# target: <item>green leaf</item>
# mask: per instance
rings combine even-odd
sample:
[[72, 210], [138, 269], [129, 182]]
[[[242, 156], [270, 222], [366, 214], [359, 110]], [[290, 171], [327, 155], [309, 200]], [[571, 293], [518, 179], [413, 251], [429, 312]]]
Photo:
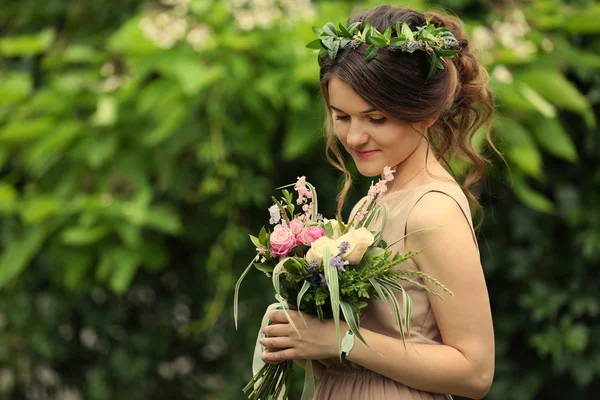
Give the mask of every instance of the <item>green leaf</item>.
[[526, 99], [543, 115], [548, 118], [556, 118], [556, 110], [554, 106], [547, 101], [528, 85], [522, 82], [518, 82], [516, 86], [521, 94]]
[[54, 118], [47, 116], [43, 117], [40, 117], [33, 120], [15, 120], [15, 122], [11, 122], [0, 129], [0, 142], [12, 142], [16, 143], [28, 141], [43, 135], [51, 131], [51, 127], [55, 124]]
[[548, 199], [540, 193], [534, 190], [526, 183], [524, 178], [519, 174], [513, 173], [512, 176], [513, 189], [518, 198], [526, 205], [534, 209], [549, 214], [554, 214], [555, 205]]
[[32, 83], [32, 78], [29, 74], [20, 72], [4, 72], [3, 76], [0, 80], [0, 93], [3, 93], [0, 97], [0, 106], [3, 106], [11, 104], [15, 104], [21, 101], [27, 97], [31, 91], [33, 82]]
[[401, 33], [409, 40], [414, 40], [414, 35], [410, 28], [406, 22], [403, 22], [402, 25], [401, 29]]
[[559, 72], [554, 70], [541, 70], [537, 69], [531, 70], [517, 75], [517, 79], [524, 82], [548, 101], [562, 108], [580, 113], [585, 119], [588, 127], [593, 128], [596, 122], [589, 101], [580, 93], [578, 89]]
[[175, 235], [181, 232], [182, 228], [180, 219], [176, 211], [170, 207], [161, 205], [157, 206], [153, 206], [148, 209], [144, 225], [155, 230], [166, 234]]
[[509, 160], [519, 167], [520, 170], [533, 177], [537, 178], [541, 178], [542, 174], [542, 159], [540, 153], [527, 130], [521, 125], [515, 121], [507, 118], [500, 117], [496, 117], [492, 123], [499, 129], [503, 139], [507, 142], [507, 147], [506, 154]]
[[361, 22], [355, 22], [350, 25], [349, 24], [348, 31], [352, 34], [356, 34], [356, 32], [360, 26], [361, 24]]
[[46, 195], [41, 195], [24, 200], [21, 206], [21, 216], [26, 223], [31, 224], [40, 224], [52, 217], [59, 214], [64, 211], [65, 203], [57, 198]]
[[315, 35], [319, 36], [324, 33], [323, 28], [318, 27], [313, 25], [312, 30], [315, 34]]
[[404, 45], [405, 44], [407, 40], [403, 37], [395, 37], [390, 40], [390, 46], [400, 47]]
[[96, 243], [106, 236], [110, 231], [108, 227], [103, 225], [93, 227], [77, 226], [65, 229], [60, 235], [61, 241], [65, 244], [73, 246], [87, 246]]
[[391, 39], [392, 31], [392, 27], [390, 26], [391, 27], [387, 27], [383, 34], [385, 40], [389, 41]]
[[340, 41], [336, 40], [333, 43], [333, 47], [328, 53], [332, 61], [336, 59], [337, 54], [340, 47]]
[[333, 228], [331, 222], [327, 222], [329, 223], [324, 224], [323, 228], [325, 232], [328, 237], [332, 237], [333, 235]]
[[98, 97], [98, 99], [96, 111], [94, 115], [92, 115], [92, 123], [97, 126], [109, 126], [114, 125], [117, 119], [118, 110], [118, 106], [115, 97], [107, 95]]
[[347, 37], [351, 37], [352, 36], [350, 32], [346, 29], [342, 23], [339, 23], [340, 33], [341, 31], [341, 36]]
[[252, 235], [249, 235], [251, 242], [256, 246], [254, 247], [260, 248], [264, 246], [260, 243], [260, 239]]
[[368, 48], [364, 58], [367, 61], [372, 59], [375, 58], [378, 53], [378, 48], [374, 45], [370, 45]]
[[577, 151], [570, 136], [564, 129], [561, 123], [557, 119], [541, 118], [535, 118], [532, 125], [536, 140], [542, 147], [555, 156], [566, 160], [575, 163], [578, 159]]
[[266, 246], [267, 244], [267, 232], [265, 227], [263, 226], [260, 231], [258, 236], [260, 244], [263, 246]]
[[330, 36], [334, 38], [338, 36], [336, 30], [336, 29], [333, 23], [330, 22], [323, 26], [323, 32]]
[[21, 236], [12, 240], [10, 244], [4, 248], [0, 260], [0, 288], [5, 287], [7, 283], [18, 276], [28, 265], [40, 249], [48, 234], [47, 230], [39, 225], [34, 225], [26, 228]]
[[109, 283], [110, 288], [117, 294], [124, 294], [130, 285], [140, 264], [140, 254], [137, 250], [119, 249], [115, 253], [115, 257], [112, 258], [112, 262], [114, 263], [113, 270]]
[[272, 262], [266, 262], [262, 263], [254, 263], [254, 267], [258, 270], [266, 274], [272, 274], [273, 270], [274, 270], [274, 266]]
[[41, 53], [48, 49], [55, 37], [55, 32], [51, 29], [46, 29], [35, 35], [10, 36], [0, 39], [0, 54], [1, 54], [7, 57], [13, 57], [23, 55], [32, 55]]
[[429, 55], [430, 67], [428, 75], [426, 79], [427, 80], [431, 79], [435, 74], [438, 68], [439, 59], [438, 58], [435, 53], [430, 53]]
[[380, 48], [386, 47], [387, 45], [387, 44], [386, 40], [380, 37], [373, 35], [370, 39], [370, 43], [371, 43]]
[[110, 37], [107, 42], [107, 50], [112, 52], [139, 55], [147, 55], [155, 53], [159, 53], [165, 51], [156, 44], [145, 36], [140, 27], [140, 22], [142, 17], [138, 15], [125, 23], [114, 33]]
[[318, 49], [322, 48], [321, 40], [319, 39], [317, 39], [310, 42], [306, 45], [306, 48], [314, 49]]

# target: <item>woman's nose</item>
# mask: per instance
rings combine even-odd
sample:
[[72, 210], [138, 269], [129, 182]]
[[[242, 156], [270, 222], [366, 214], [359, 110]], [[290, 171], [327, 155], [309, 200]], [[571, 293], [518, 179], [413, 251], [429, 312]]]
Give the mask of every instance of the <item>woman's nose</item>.
[[369, 138], [368, 134], [360, 124], [352, 121], [348, 131], [347, 138], [347, 144], [353, 148], [360, 148], [364, 146], [368, 142]]

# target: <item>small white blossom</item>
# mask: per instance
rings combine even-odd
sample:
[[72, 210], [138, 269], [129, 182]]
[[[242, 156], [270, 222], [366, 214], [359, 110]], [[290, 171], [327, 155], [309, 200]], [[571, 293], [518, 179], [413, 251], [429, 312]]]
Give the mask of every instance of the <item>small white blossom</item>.
[[271, 219], [270, 217], [269, 223], [272, 224], [276, 224], [281, 220], [281, 216], [279, 208], [277, 205], [272, 205], [268, 210], [270, 214]]

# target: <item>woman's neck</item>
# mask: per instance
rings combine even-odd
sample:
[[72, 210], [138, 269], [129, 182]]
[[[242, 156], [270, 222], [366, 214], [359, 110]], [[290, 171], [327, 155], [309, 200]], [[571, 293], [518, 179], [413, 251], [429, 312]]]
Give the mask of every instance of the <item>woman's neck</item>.
[[402, 162], [396, 166], [396, 171], [394, 180], [391, 183], [388, 188], [391, 191], [417, 186], [424, 184], [423, 180], [428, 176], [427, 171], [429, 165], [437, 163], [434, 152], [433, 151], [426, 140], [422, 140], [416, 150]]

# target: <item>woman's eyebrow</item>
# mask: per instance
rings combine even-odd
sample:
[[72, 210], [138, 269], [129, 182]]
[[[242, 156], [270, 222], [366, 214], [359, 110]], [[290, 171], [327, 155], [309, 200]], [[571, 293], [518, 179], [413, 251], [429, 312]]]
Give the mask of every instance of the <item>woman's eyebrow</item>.
[[[362, 114], [364, 114], [376, 111], [378, 111], [374, 108], [370, 108], [370, 109], [359, 112]], [[338, 108], [332, 105], [330, 105], [330, 108], [336, 111], [340, 112], [345, 113], [345, 112]]]

